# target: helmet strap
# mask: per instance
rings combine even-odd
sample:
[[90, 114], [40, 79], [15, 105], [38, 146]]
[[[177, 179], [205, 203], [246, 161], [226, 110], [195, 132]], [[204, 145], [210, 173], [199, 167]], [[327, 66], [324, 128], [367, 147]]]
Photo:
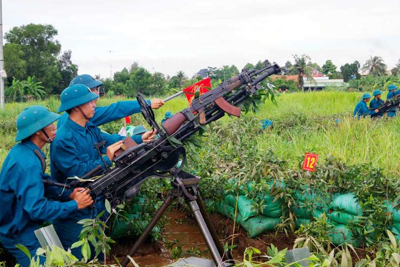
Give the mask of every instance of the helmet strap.
[[89, 119], [80, 107], [79, 106], [77, 107], [87, 121], [89, 121]]
[[50, 138], [44, 129], [41, 129], [42, 133], [43, 132], [49, 143], [52, 143], [53, 140]]

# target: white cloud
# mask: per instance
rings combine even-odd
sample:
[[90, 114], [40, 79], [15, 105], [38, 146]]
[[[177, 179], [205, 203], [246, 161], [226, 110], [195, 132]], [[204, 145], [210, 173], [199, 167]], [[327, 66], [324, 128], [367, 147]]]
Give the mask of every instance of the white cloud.
[[240, 69], [248, 62], [255, 62], [267, 58], [282, 65], [288, 60], [293, 60], [292, 54], [307, 54], [316, 62], [322, 65], [327, 59], [331, 59], [338, 66], [358, 59], [362, 65], [370, 56], [380, 55], [390, 68], [400, 59], [400, 25], [397, 14], [400, 9], [400, 1], [396, 0], [362, 0], [350, 1], [340, 0], [328, 2], [313, 0], [290, 1], [286, 0], [277, 1], [265, 0], [250, 1], [234, 0], [229, 1], [217, 0], [190, 1], [186, 0], [154, 1], [122, 0], [107, 1], [93, 0], [43, 0], [39, 1], [13, 0], [3, 3], [3, 21], [6, 32], [12, 27], [30, 23], [45, 23], [54, 25], [59, 33], [58, 37], [64, 50], [72, 49], [73, 61], [79, 65], [80, 73], [99, 74], [109, 78], [111, 65], [112, 71], [118, 71], [136, 61], [151, 71], [160, 71], [172, 75], [182, 69], [189, 77], [200, 68], [236, 64]]

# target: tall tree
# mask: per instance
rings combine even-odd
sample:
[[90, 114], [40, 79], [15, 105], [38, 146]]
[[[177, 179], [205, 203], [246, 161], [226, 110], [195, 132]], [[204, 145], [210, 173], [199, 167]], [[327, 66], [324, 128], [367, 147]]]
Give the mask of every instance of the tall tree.
[[391, 71], [392, 75], [397, 76], [400, 74], [400, 58], [394, 68], [391, 69]]
[[354, 62], [350, 64], [348, 63], [340, 67], [340, 70], [344, 80], [344, 82], [348, 82], [351, 78], [355, 79], [360, 79], [361, 75], [359, 74], [360, 64], [358, 61], [354, 61]]
[[150, 95], [152, 93], [147, 89], [151, 87], [152, 80], [152, 76], [149, 71], [148, 71], [144, 68], [141, 67], [131, 74], [129, 79], [127, 83], [125, 94], [129, 96], [136, 96], [137, 93], [140, 92], [146, 95]]
[[312, 75], [312, 67], [307, 64], [311, 60], [309, 56], [304, 54], [300, 56], [296, 55], [293, 55], [295, 61], [294, 68], [297, 70], [298, 74], [298, 86], [303, 92], [304, 90], [304, 81], [303, 77], [306, 76], [308, 80], [312, 81], [314, 80], [311, 75]]
[[380, 76], [385, 75], [387, 67], [382, 58], [377, 56], [372, 57], [371, 55], [371, 59], [367, 60], [363, 67], [363, 70], [370, 72], [368, 73], [374, 76]]
[[327, 60], [323, 66], [322, 67], [322, 71], [324, 74], [329, 76], [330, 75], [335, 75], [337, 72], [337, 67], [333, 64], [332, 60]]
[[59, 58], [58, 64], [59, 70], [61, 74], [62, 79], [60, 82], [60, 87], [58, 87], [62, 90], [57, 91], [53, 90], [53, 93], [55, 93], [59, 94], [64, 88], [68, 87], [69, 84], [72, 79], [77, 76], [78, 69], [77, 65], [73, 64], [71, 58], [72, 54], [71, 50], [68, 50], [63, 53]]
[[[30, 76], [35, 76], [38, 81], [41, 81], [47, 93], [58, 92], [68, 81], [66, 76], [71, 75], [77, 70], [70, 60], [71, 53], [68, 50], [60, 59], [61, 63], [58, 58], [61, 50], [61, 45], [55, 38], [58, 32], [52, 25], [29, 24], [19, 27], [15, 27], [5, 34], [5, 38], [7, 42], [5, 46], [5, 60], [10, 60], [17, 59], [17, 63], [10, 62], [6, 62], [6, 66], [11, 66], [11, 74], [20, 77], [16, 74], [15, 69], [19, 69], [24, 75], [23, 80]], [[14, 77], [10, 75], [10, 80]]]
[[176, 75], [177, 79], [179, 83], [179, 87], [182, 87], [183, 86], [186, 79], [187, 78], [184, 72], [182, 71], [178, 71], [178, 73]]

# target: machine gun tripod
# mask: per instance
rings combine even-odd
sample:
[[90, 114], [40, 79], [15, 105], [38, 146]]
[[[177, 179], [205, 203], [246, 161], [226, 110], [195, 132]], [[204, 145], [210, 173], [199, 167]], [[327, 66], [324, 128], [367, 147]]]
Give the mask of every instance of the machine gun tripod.
[[[204, 238], [215, 263], [218, 267], [231, 266], [235, 265], [233, 259], [229, 251], [224, 251], [222, 246], [215, 231], [212, 227], [204, 206], [201, 197], [198, 187], [200, 177], [195, 176], [183, 171], [179, 171], [171, 182], [173, 189], [168, 194], [164, 202], [158, 210], [139, 238], [135, 243], [129, 252], [129, 256], [133, 256], [145, 240], [151, 231], [174, 200], [183, 197], [192, 212]], [[122, 261], [122, 266], [125, 267], [130, 262], [128, 256]]]

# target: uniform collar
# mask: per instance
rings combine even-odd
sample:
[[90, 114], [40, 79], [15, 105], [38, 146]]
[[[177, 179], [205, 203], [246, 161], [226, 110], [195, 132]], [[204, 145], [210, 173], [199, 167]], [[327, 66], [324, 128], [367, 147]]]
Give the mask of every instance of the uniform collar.
[[85, 136], [88, 128], [94, 126], [90, 121], [86, 123], [85, 127], [83, 127], [72, 120], [68, 117], [66, 124], [74, 130], [83, 136]]
[[31, 151], [37, 150], [42, 154], [45, 159], [46, 157], [44, 153], [43, 153], [41, 149], [30, 140], [28, 139], [21, 141], [21, 144], [27, 147], [31, 150], [33, 150]]

